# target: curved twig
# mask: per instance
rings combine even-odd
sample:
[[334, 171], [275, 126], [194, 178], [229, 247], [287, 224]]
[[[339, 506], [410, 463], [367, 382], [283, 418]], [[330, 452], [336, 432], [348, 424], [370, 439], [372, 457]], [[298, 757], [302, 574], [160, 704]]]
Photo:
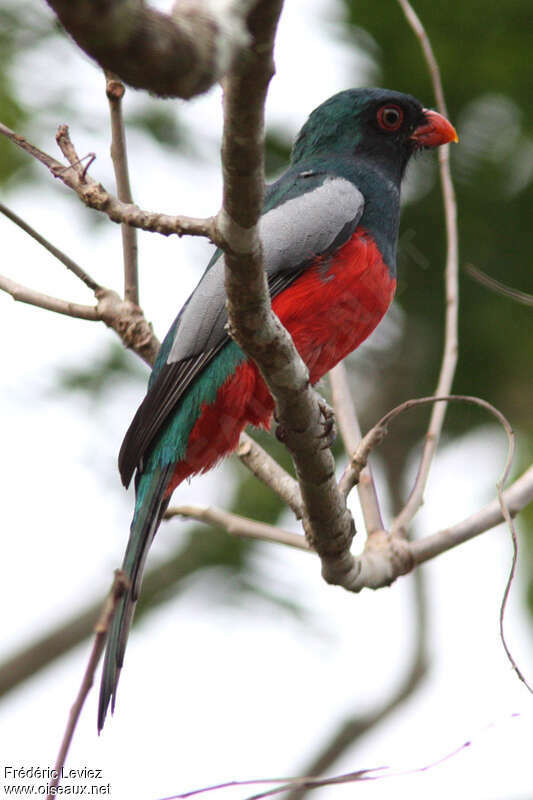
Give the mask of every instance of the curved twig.
[[[445, 275], [446, 303], [444, 350], [440, 372], [435, 395], [442, 396], [450, 393], [452, 386], [457, 362], [458, 342], [458, 310], [459, 296], [458, 273], [458, 240], [456, 199], [449, 166], [449, 146], [444, 146], [439, 149], [439, 164], [445, 215], [447, 249]], [[446, 404], [437, 403], [433, 409], [414, 486], [404, 507], [393, 522], [392, 530], [405, 535], [407, 528], [423, 502], [423, 497], [432, 461], [438, 445], [446, 411]], [[420, 42], [433, 84], [438, 110], [446, 117], [447, 112], [439, 66], [435, 58], [430, 41], [422, 23], [408, 0], [398, 0], [409, 24]]]

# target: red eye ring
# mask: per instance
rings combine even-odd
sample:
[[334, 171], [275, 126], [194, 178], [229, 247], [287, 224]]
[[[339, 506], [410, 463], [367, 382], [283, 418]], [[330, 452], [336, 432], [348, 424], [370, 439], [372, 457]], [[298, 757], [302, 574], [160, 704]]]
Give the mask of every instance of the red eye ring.
[[391, 132], [398, 130], [402, 125], [404, 118], [404, 114], [402, 109], [400, 106], [393, 104], [388, 104], [378, 109], [377, 118], [378, 123], [383, 130]]

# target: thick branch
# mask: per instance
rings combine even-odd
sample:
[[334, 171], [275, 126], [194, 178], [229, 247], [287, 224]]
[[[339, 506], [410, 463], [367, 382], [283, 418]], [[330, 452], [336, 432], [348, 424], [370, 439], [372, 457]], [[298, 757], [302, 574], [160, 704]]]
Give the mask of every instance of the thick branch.
[[272, 49], [277, 20], [281, 7], [281, 0], [262, 0], [250, 18], [249, 26], [254, 39], [249, 60], [233, 69], [224, 82], [224, 103], [225, 121], [223, 141], [224, 206], [217, 220], [218, 228], [229, 246], [226, 252], [226, 283], [230, 332], [245, 352], [256, 361], [276, 402], [276, 415], [283, 433], [283, 440], [293, 456], [304, 504], [304, 526], [310, 543], [321, 557], [323, 575], [327, 581], [344, 585], [354, 577], [355, 562], [349, 551], [354, 532], [353, 521], [337, 488], [334, 476], [334, 461], [329, 449], [321, 449], [322, 413], [318, 397], [310, 387], [307, 368], [299, 356], [289, 335], [271, 310], [256, 224], [263, 205], [263, 109], [268, 84], [273, 72]]
[[[220, 244], [215, 228], [213, 218], [193, 218], [179, 215], [175, 216], [142, 210], [134, 204], [124, 203], [109, 193], [102, 185], [91, 178], [84, 169], [79, 170], [72, 166], [65, 166], [54, 158], [33, 145], [0, 122], [0, 133], [48, 168], [52, 175], [74, 191], [85, 205], [106, 214], [112, 221], [120, 224], [124, 223], [147, 231], [154, 232], [167, 236], [174, 234], [179, 236], [186, 235], [207, 237], [216, 244]], [[66, 143], [65, 136], [69, 137], [67, 126], [60, 126], [63, 145]]]
[[114, 73], [128, 85], [165, 97], [189, 98], [207, 90], [223, 75], [248, 41], [244, 19], [254, 0], [224, 0], [220, 3], [209, 0], [183, 0], [176, 2], [170, 15], [148, 7], [140, 0], [46, 0], [68, 32], [80, 47], [103, 68]]

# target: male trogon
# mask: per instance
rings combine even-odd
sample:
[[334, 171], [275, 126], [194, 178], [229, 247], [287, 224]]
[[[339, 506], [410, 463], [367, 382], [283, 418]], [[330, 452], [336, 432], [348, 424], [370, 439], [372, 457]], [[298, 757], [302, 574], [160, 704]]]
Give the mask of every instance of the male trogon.
[[[400, 206], [400, 184], [412, 153], [458, 140], [454, 128], [442, 115], [426, 109], [411, 95], [380, 89], [351, 89], [334, 95], [313, 111], [295, 141], [290, 166], [268, 189], [259, 228], [273, 309], [290, 333], [314, 384], [373, 331], [390, 305], [396, 285], [395, 266]], [[274, 403], [256, 366], [227, 335], [222, 253], [215, 252], [199, 284], [181, 310], [163, 342], [149, 382], [148, 391], [127, 432], [118, 458], [122, 482], [127, 486], [135, 472], [136, 504], [123, 566], [132, 586], [122, 599], [110, 630], [101, 685], [98, 727], [102, 729], [111, 697], [114, 703], [128, 635], [147, 553], [174, 488], [189, 476], [206, 471], [236, 448], [240, 433], [247, 424], [270, 427]]]

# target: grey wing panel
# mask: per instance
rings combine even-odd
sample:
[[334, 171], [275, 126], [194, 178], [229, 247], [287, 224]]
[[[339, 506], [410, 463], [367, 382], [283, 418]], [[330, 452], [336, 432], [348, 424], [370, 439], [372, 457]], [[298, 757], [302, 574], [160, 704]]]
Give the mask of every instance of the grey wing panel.
[[[340, 177], [326, 176], [323, 182], [311, 191], [300, 194], [264, 214], [258, 224], [263, 247], [266, 272], [270, 276], [278, 272], [298, 268], [318, 255], [330, 252], [349, 238], [348, 229], [353, 233], [363, 213], [364, 197], [353, 183]], [[346, 237], [341, 236], [346, 231]]]
[[227, 319], [225, 306], [224, 271], [224, 262], [222, 256], [205, 273], [184, 310], [175, 335], [175, 340], [167, 359], [167, 363], [175, 363], [195, 356], [218, 345], [220, 341], [224, 336], [224, 327]]
[[[362, 215], [364, 204], [363, 196], [354, 184], [342, 178], [326, 175], [321, 183], [310, 191], [304, 191], [306, 178], [299, 177], [302, 187], [301, 192], [263, 215], [259, 223], [259, 232], [263, 247], [265, 266], [270, 285], [279, 283], [276, 279], [277, 273], [284, 273], [283, 288], [291, 282], [290, 275], [294, 271], [294, 279], [303, 266], [319, 255], [331, 252], [346, 241], [354, 231]], [[206, 272], [183, 312], [167, 362], [174, 363], [194, 356], [218, 346], [225, 335], [224, 329], [227, 319], [225, 306], [224, 269], [223, 258], [219, 258]]]

